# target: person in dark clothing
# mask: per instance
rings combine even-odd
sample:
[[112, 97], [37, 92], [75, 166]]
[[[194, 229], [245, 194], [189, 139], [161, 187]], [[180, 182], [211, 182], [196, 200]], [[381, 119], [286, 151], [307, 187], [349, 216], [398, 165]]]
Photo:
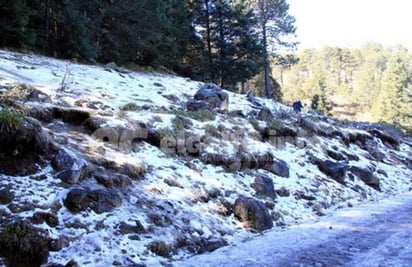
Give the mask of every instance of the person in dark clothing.
[[301, 102], [302, 101], [297, 101], [293, 103], [292, 106], [294, 111], [298, 113], [301, 112], [301, 111], [303, 107], [303, 106]]

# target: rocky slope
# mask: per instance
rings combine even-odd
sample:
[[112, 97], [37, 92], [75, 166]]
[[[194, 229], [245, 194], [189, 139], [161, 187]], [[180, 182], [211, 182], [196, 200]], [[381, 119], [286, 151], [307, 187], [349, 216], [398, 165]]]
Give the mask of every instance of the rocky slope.
[[412, 142], [395, 130], [384, 126], [340, 121], [310, 113], [295, 113], [288, 107], [263, 99], [228, 92], [212, 84], [206, 84], [170, 75], [134, 72], [109, 64], [105, 66], [89, 66], [39, 56], [0, 51], [0, 211], [1, 215], [0, 254], [4, 263], [38, 266], [43, 263], [72, 266], [145, 266], [172, 265], [175, 260], [214, 250], [225, 245], [242, 241], [252, 236], [317, 217], [341, 208], [410, 190], [412, 173]]

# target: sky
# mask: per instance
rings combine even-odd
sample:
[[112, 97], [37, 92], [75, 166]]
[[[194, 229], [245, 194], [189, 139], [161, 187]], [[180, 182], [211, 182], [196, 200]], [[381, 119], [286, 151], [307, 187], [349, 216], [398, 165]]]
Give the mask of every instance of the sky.
[[411, 32], [412, 20], [412, 3], [408, 0], [296, 0], [288, 0], [290, 8], [288, 13], [296, 18], [297, 34], [297, 38], [300, 43], [298, 49], [311, 47], [318, 48], [326, 45], [353, 48], [358, 48], [368, 42], [377, 42], [387, 46], [391, 46], [401, 44], [408, 48], [412, 52], [412, 36]]

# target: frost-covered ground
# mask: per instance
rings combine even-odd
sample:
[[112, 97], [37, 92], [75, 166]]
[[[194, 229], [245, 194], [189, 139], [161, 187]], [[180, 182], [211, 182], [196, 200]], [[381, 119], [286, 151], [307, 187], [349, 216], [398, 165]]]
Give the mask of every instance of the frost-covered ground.
[[[79, 109], [90, 113], [91, 117], [105, 119], [104, 129], [132, 129], [142, 123], [155, 132], [180, 131], [186, 141], [192, 137], [203, 141], [201, 153], [217, 155], [225, 158], [238, 157], [240, 152], [250, 155], [272, 155], [275, 160], [283, 160], [289, 168], [289, 177], [282, 177], [269, 170], [260, 168], [242, 169], [207, 164], [197, 156], [189, 156], [185, 153], [165, 153], [164, 149], [149, 143], [130, 140], [115, 145], [98, 139], [98, 133], [90, 134], [59, 120], [43, 123], [43, 127], [52, 134], [62, 148], [77, 159], [77, 164], [108, 161], [117, 166], [131, 165], [144, 167], [143, 179], [131, 179], [126, 188], [119, 188], [123, 204], [111, 211], [98, 214], [89, 209], [74, 213], [65, 208], [63, 201], [71, 189], [87, 187], [97, 189], [109, 186], [96, 177], [89, 177], [71, 185], [63, 184], [49, 165], [33, 176], [15, 177], [0, 174], [0, 187], [11, 186], [15, 196], [12, 205], [19, 207], [10, 212], [10, 205], [0, 205], [0, 209], [14, 217], [31, 218], [36, 211], [54, 212], [60, 221], [54, 228], [45, 223], [37, 225], [47, 230], [52, 237], [63, 238], [65, 244], [60, 251], [50, 253], [49, 262], [64, 264], [73, 259], [81, 266], [132, 266], [139, 263], [150, 266], [182, 264], [182, 260], [201, 250], [214, 250], [209, 246], [226, 243], [236, 245], [257, 235], [257, 231], [252, 231], [231, 212], [230, 208], [239, 196], [252, 197], [264, 203], [275, 225], [268, 234], [286, 231], [287, 227], [313, 220], [319, 216], [333, 213], [339, 208], [377, 200], [411, 190], [411, 171], [407, 163], [412, 159], [411, 142], [401, 141], [397, 149], [363, 129], [356, 129], [349, 123], [339, 122], [308, 113], [294, 114], [290, 108], [266, 99], [257, 99], [273, 113], [275, 122], [297, 130], [302, 130], [301, 120], [315, 124], [307, 127], [315, 132], [311, 136], [299, 135], [286, 143], [282, 137], [270, 142], [262, 137], [259, 128], [268, 128], [273, 121], [257, 120], [256, 115], [260, 109], [247, 100], [246, 96], [229, 92], [229, 110], [225, 113], [216, 113], [214, 117], [191, 117], [186, 115], [186, 102], [192, 98], [202, 83], [185, 78], [165, 74], [134, 72], [111, 66], [83, 65], [34, 55], [0, 51], [0, 88], [4, 94], [17, 85], [31, 86], [51, 97], [50, 103], [24, 102], [28, 108], [55, 106]], [[320, 170], [312, 158], [322, 161], [331, 159], [327, 151], [334, 151], [345, 156], [347, 165], [370, 169], [379, 182], [380, 192], [349, 171], [344, 175], [345, 183], [339, 183]], [[272, 180], [277, 197], [259, 196], [252, 185], [259, 174], [264, 174]], [[365, 136], [374, 141], [373, 151], [367, 150], [354, 140], [345, 144], [341, 136]], [[148, 249], [154, 241], [163, 241], [170, 250], [168, 257], [162, 257]], [[325, 134], [322, 130], [334, 132]]]

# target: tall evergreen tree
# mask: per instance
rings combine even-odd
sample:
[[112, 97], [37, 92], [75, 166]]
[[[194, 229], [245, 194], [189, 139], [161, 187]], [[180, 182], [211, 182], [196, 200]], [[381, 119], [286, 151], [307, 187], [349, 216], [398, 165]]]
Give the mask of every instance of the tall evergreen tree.
[[261, 40], [264, 47], [263, 51], [264, 73], [265, 91], [268, 98], [272, 97], [271, 79], [270, 77], [271, 73], [270, 64], [270, 55], [275, 52], [279, 46], [286, 47], [292, 47], [296, 44], [286, 38], [295, 33], [296, 29], [294, 25], [295, 21], [295, 18], [289, 14], [289, 6], [286, 0], [249, 0], [254, 10], [259, 23]]
[[210, 73], [209, 77], [222, 86], [234, 86], [238, 82], [244, 82], [258, 73], [262, 63], [261, 59], [263, 50], [255, 30], [256, 23], [252, 12], [247, 10], [245, 5], [241, 4], [235, 4], [227, 0], [207, 0], [202, 2], [203, 4], [197, 20], [198, 26], [203, 34], [203, 39], [207, 48], [209, 61], [209, 68]]

